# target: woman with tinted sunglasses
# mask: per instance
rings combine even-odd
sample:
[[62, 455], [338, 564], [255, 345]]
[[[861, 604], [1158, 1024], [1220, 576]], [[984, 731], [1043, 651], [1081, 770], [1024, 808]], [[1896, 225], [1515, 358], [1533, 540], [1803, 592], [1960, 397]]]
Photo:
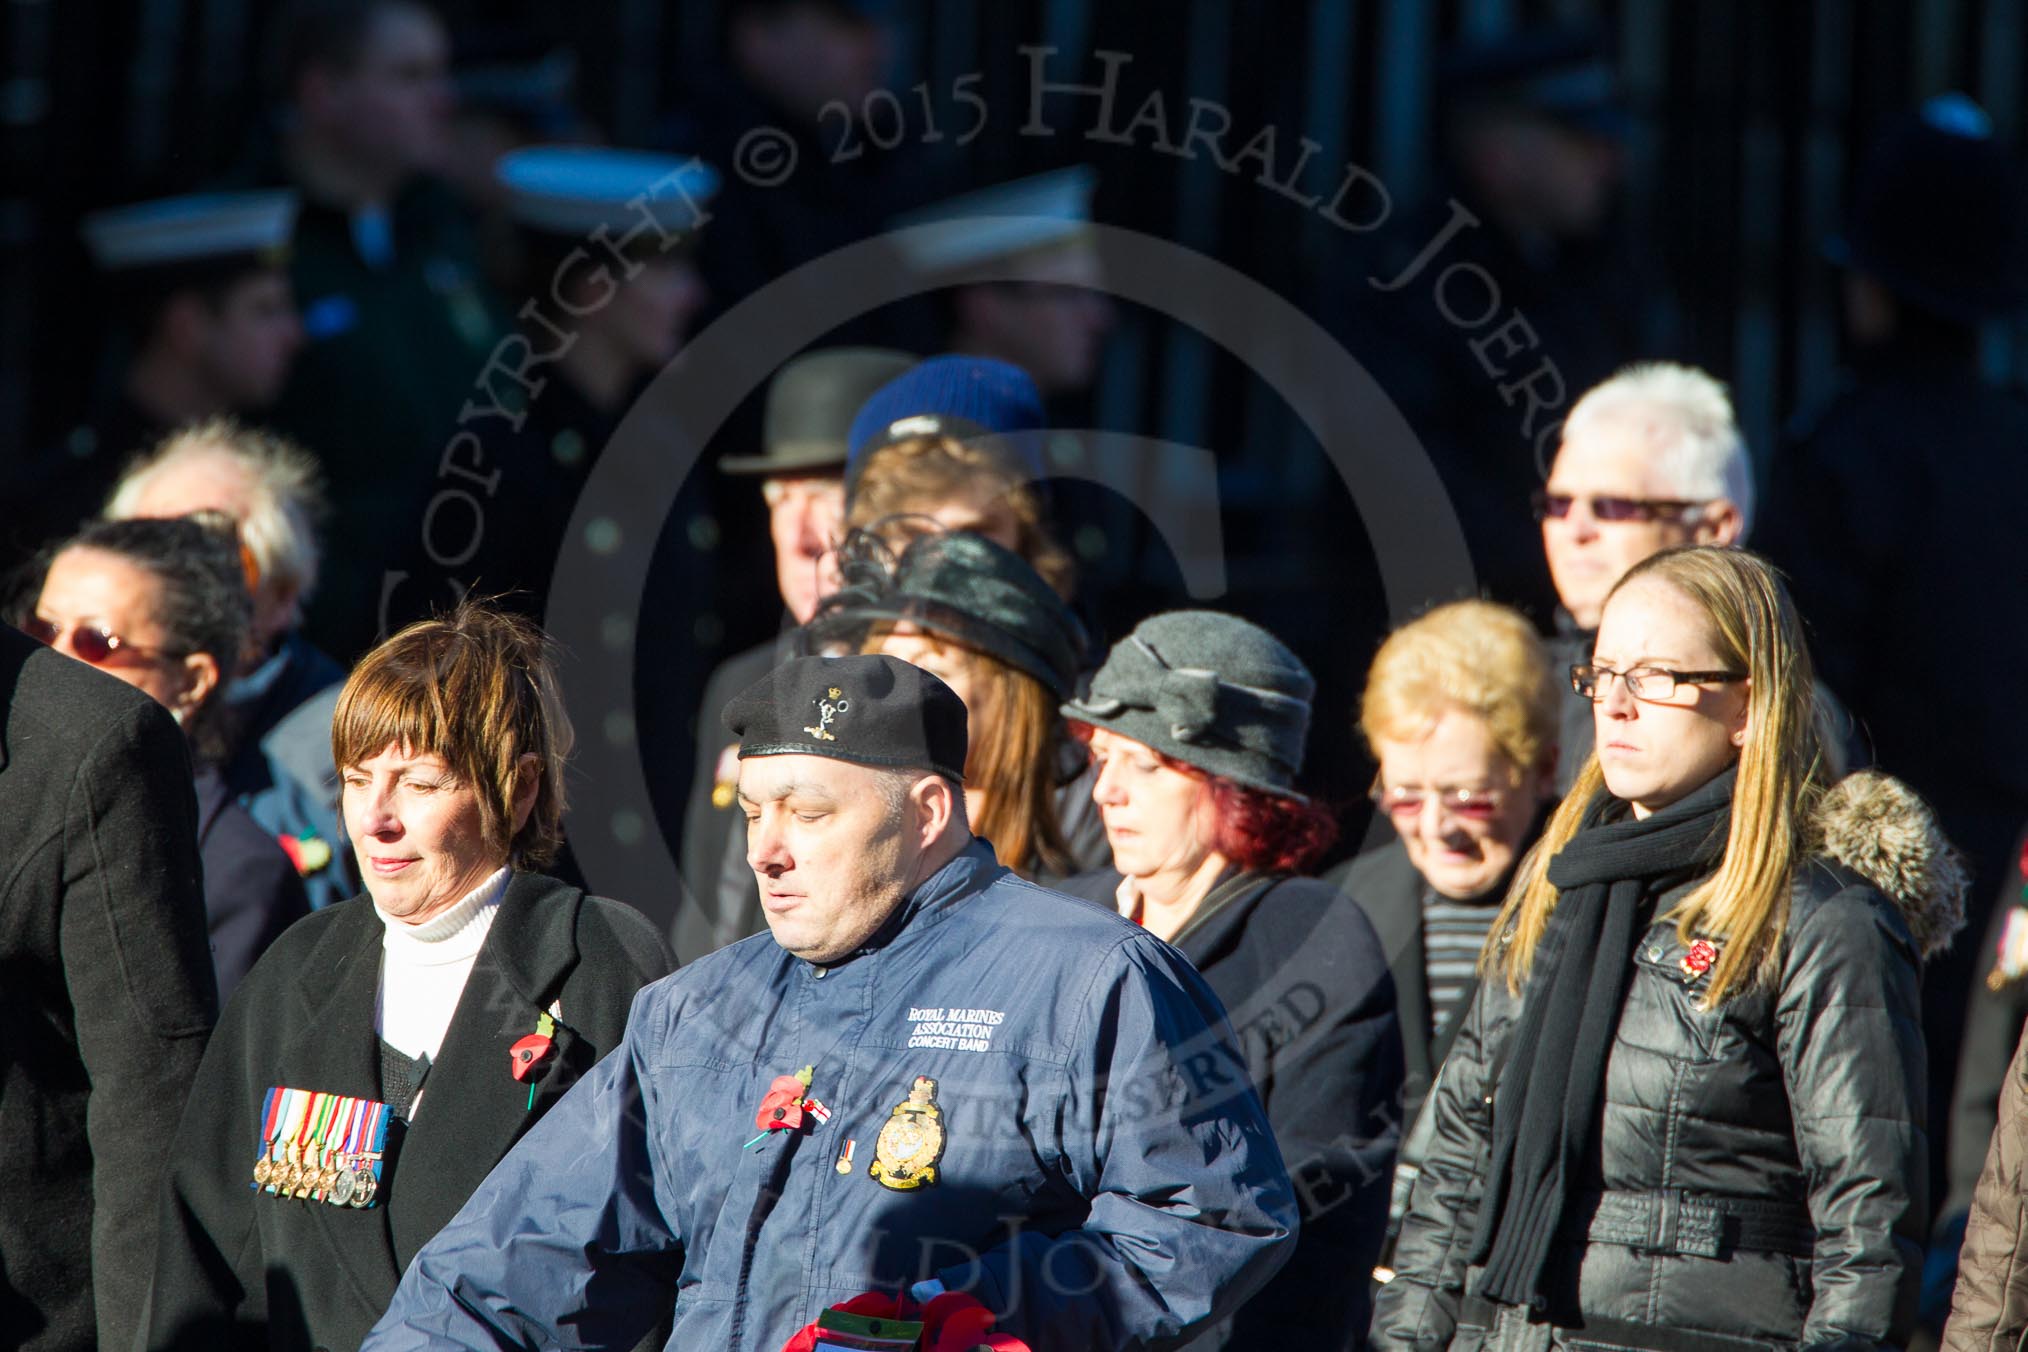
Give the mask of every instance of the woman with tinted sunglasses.
[[1116, 908], [1184, 952], [1221, 998], [1302, 1203], [1301, 1235], [1293, 1258], [1223, 1329], [1190, 1345], [1195, 1349], [1331, 1345], [1366, 1325], [1369, 1271], [1384, 1237], [1403, 1066], [1394, 995], [1379, 942], [1364, 914], [1325, 883], [1303, 876], [1336, 834], [1332, 816], [1297, 790], [1314, 692], [1314, 679], [1299, 658], [1267, 632], [1233, 615], [1179, 610], [1149, 618], [1113, 649], [1084, 696], [1062, 706], [1073, 735], [1086, 743], [1096, 775], [1093, 791], [1112, 851], [1113, 868], [1069, 881], [1063, 889]]
[[[1360, 728], [1380, 767], [1371, 795], [1395, 836], [1325, 875], [1368, 913], [1386, 951], [1398, 998], [1407, 1066], [1402, 1121], [1413, 1124], [1477, 982], [1476, 963], [1515, 868], [1540, 831], [1555, 794], [1558, 704], [1568, 691], [1553, 677], [1543, 643], [1523, 615], [1485, 600], [1440, 606], [1392, 633], [1372, 662], [1360, 710]], [[1397, 1223], [1419, 1160], [1416, 1132], [1408, 1131], [1397, 1168], [1393, 1220]]]
[[210, 940], [222, 1003], [269, 943], [309, 909], [298, 873], [278, 844], [233, 800], [216, 767], [224, 749], [220, 692], [246, 647], [252, 610], [238, 541], [225, 522], [186, 518], [94, 522], [49, 555], [38, 593], [20, 628], [46, 644], [141, 689], [167, 708], [183, 728], [193, 753]]
[[1814, 726], [1811, 664], [1800, 621], [1774, 571], [1757, 556], [1726, 547], [1667, 549], [1634, 566], [1606, 595], [1592, 655], [1572, 671], [1573, 690], [1593, 706], [1596, 748], [1518, 871], [1480, 963], [1481, 981], [1431, 1095], [1432, 1143], [1413, 1188], [1373, 1328], [1373, 1347], [1480, 1349], [1616, 1348], [1680, 1352], [1904, 1346], [1911, 1332], [1928, 1218], [1918, 969], [1962, 925], [1965, 876], [1927, 807], [1899, 782], [1870, 771], [1830, 784]]

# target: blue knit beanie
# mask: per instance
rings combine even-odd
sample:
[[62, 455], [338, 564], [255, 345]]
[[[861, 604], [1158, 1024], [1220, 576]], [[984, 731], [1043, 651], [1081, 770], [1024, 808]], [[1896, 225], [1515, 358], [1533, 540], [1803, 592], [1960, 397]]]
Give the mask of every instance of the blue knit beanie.
[[849, 491], [867, 457], [880, 447], [908, 437], [944, 435], [964, 440], [985, 436], [996, 437], [1016, 464], [1034, 478], [1044, 477], [1039, 434], [1045, 423], [1040, 397], [1031, 377], [1017, 366], [989, 358], [949, 355], [929, 358], [880, 387], [859, 410], [850, 428], [845, 475]]

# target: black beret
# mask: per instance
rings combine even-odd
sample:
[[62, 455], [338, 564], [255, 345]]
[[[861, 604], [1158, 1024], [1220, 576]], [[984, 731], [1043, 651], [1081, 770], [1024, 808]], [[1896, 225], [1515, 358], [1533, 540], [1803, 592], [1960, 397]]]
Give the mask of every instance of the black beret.
[[961, 785], [968, 744], [967, 710], [958, 695], [932, 673], [886, 654], [796, 658], [775, 668], [726, 705], [724, 723], [740, 740], [738, 757], [792, 754], [823, 756], [883, 768], [929, 769]]

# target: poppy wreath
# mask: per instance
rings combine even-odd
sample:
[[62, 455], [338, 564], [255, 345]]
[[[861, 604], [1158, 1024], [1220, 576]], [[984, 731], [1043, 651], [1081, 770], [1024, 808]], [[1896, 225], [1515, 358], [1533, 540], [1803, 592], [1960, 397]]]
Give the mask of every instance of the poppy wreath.
[[[944, 1292], [919, 1308], [906, 1297], [872, 1291], [855, 1297], [830, 1308], [845, 1313], [874, 1319], [921, 1320], [924, 1327], [916, 1348], [922, 1352], [1033, 1352], [1028, 1344], [1012, 1335], [993, 1332], [994, 1316], [974, 1297], [964, 1292]], [[783, 1347], [781, 1352], [815, 1352], [821, 1331], [815, 1322], [795, 1334]]]

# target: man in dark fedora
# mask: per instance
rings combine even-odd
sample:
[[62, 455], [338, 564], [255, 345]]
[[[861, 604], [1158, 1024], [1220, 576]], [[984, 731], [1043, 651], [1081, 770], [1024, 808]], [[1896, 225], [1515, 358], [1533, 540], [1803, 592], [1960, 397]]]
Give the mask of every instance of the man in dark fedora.
[[718, 468], [727, 474], [759, 479], [768, 510], [777, 584], [786, 614], [781, 634], [726, 660], [711, 673], [698, 710], [695, 766], [686, 803], [680, 861], [686, 896], [679, 899], [672, 943], [686, 961], [753, 932], [744, 917], [725, 914], [719, 900], [728, 862], [739, 850], [744, 825], [730, 790], [738, 769], [733, 746], [715, 734], [729, 699], [795, 653], [796, 631], [812, 617], [833, 580], [830, 553], [843, 533], [847, 440], [855, 416], [870, 395], [916, 363], [912, 356], [896, 350], [847, 347], [812, 351], [787, 363], [768, 386], [761, 453], [722, 457]]
[[[872, 1346], [845, 1326], [902, 1348], [954, 1305], [964, 1306], [972, 1343], [1101, 1350], [1179, 1346], [1235, 1309], [1286, 1261], [1297, 1220], [1293, 1187], [1216, 995], [1181, 954], [1117, 912], [1021, 881], [971, 831], [962, 787], [969, 728], [961, 698], [933, 674], [888, 655], [798, 658], [773, 670], [729, 705], [724, 723], [739, 739], [738, 801], [769, 930], [699, 959], [637, 997], [624, 1041], [520, 1141], [461, 1211], [414, 1259], [367, 1352], [554, 1346], [626, 1348], [674, 1308], [670, 1347], [755, 1350], [817, 1345]], [[852, 1317], [878, 1302], [880, 1328]]]

